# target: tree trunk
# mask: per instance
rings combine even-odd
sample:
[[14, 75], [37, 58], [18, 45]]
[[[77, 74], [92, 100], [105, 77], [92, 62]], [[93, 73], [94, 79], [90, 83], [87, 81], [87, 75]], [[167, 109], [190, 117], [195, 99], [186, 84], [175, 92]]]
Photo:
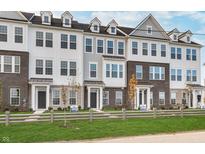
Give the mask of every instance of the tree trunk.
[[66, 120], [66, 109], [64, 105], [64, 127], [68, 126], [67, 125]]

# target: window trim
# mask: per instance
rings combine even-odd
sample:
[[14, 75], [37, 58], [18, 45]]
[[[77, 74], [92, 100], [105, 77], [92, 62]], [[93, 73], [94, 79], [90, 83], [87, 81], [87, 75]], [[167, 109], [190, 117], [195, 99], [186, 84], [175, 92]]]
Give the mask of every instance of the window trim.
[[[115, 47], [114, 43], [114, 39], [106, 39], [106, 54], [109, 55], [114, 55], [114, 53], [115, 51], [114, 52], [115, 48], [114, 45]], [[113, 47], [112, 50], [113, 48], [113, 53], [108, 53], [108, 41], [112, 41], [113, 43]]]
[[[44, 75], [44, 59], [37, 58], [36, 60], [35, 58], [35, 75]], [[42, 67], [41, 67], [43, 71], [42, 70], [42, 74], [37, 74], [36, 67], [37, 69], [37, 60], [42, 60], [43, 64], [42, 62]], [[40, 68], [39, 66], [38, 68]]]
[[[61, 40], [60, 38], [60, 49], [62, 49], [67, 50], [69, 46], [68, 47], [68, 43], [69, 37], [68, 39], [68, 34], [62, 33], [60, 35]], [[66, 35], [67, 37], [67, 42], [63, 41], [62, 40], [62, 35]], [[67, 48], [62, 48], [62, 42], [65, 43], [67, 43]]]
[[[49, 75], [49, 76], [53, 75], [53, 61], [54, 60], [48, 59], [43, 60], [46, 62], [44, 62], [45, 68], [45, 75]], [[46, 65], [48, 61], [50, 61], [52, 66], [52, 67], [47, 67]], [[47, 74], [46, 68], [47, 69], [48, 68], [52, 70], [51, 74]]]
[[[24, 36], [23, 38], [23, 27], [17, 26], [15, 26], [14, 29], [14, 43], [22, 43], [22, 45], [24, 41], [23, 40]], [[17, 34], [16, 33], [16, 28], [21, 28], [22, 30], [22, 34], [21, 35]], [[22, 38], [22, 42], [16, 42], [16, 36], [21, 36]]]
[[[72, 34], [70, 35], [69, 36], [69, 49], [72, 50], [77, 50], [77, 35], [73, 34]], [[75, 36], [76, 41], [74, 42], [71, 41], [71, 36]], [[71, 43], [75, 43], [75, 49], [71, 49]]]
[[[103, 106], [109, 105], [109, 94], [110, 94], [109, 90], [104, 90], [103, 93]], [[108, 96], [107, 94], [107, 98], [104, 97], [104, 93], [107, 92]], [[104, 102], [105, 98], [107, 101], [107, 103], [105, 105]]]
[[[117, 55], [120, 56], [124, 56], [125, 54], [125, 41], [122, 40], [118, 40], [117, 43]], [[119, 43], [123, 43], [123, 54], [119, 54]], [[113, 45], [113, 50], [114, 48], [114, 43]], [[114, 54], [114, 51], [113, 52]]]
[[3, 24], [0, 25], [1, 26], [6, 27], [6, 33], [1, 33], [0, 31], [0, 34], [6, 35], [6, 40], [4, 41], [0, 41], [1, 42], [8, 42], [8, 26]]
[[[165, 44], [161, 44], [160, 47], [160, 53], [161, 57], [164, 57], [164, 59], [167, 55], [167, 45]], [[165, 50], [162, 50], [162, 46], [165, 46]], [[162, 52], [165, 52], [165, 56], [162, 56]]]
[[[152, 35], [153, 29], [151, 28], [153, 27], [148, 25], [147, 28], [147, 33], [148, 35]], [[149, 27], [151, 29], [151, 33], [149, 33]]]
[[[159, 91], [159, 105], [165, 105], [166, 94], [165, 91]], [[162, 99], [164, 100], [163, 103], [160, 103], [160, 93], [163, 93], [164, 98]]]
[[[20, 106], [21, 98], [21, 89], [17, 87], [10, 87], [12, 88], [8, 88], [10, 89], [10, 93], [9, 98], [11, 107], [12, 106]], [[19, 101], [18, 105], [13, 105], [11, 99], [12, 99], [11, 95], [12, 93], [12, 89], [18, 89], [19, 91]]]
[[[115, 92], [115, 105], [122, 105], [123, 103], [123, 91], [122, 90], [118, 90], [116, 91]], [[121, 98], [120, 96], [121, 102], [120, 104], [116, 103], [116, 100], [120, 98], [117, 98], [117, 92], [120, 92], [121, 94]]]
[[[139, 64], [136, 64], [135, 67], [136, 79], [138, 80], [142, 80], [143, 78], [143, 66]], [[140, 66], [141, 70], [140, 74], [141, 72], [141, 78], [137, 78], [137, 73], [140, 73], [138, 72], [137, 71], [137, 66]]]
[[[89, 78], [92, 79], [97, 79], [98, 77], [98, 63], [96, 62], [89, 62]], [[96, 77], [91, 77], [91, 66], [90, 68], [91, 64], [95, 64], [96, 66]]]
[[[100, 38], [96, 38], [96, 54], [104, 54], [104, 51], [105, 43], [104, 39]], [[103, 49], [102, 53], [99, 53], [98, 50], [98, 40], [104, 41], [103, 42], [103, 47], [102, 45]]]
[[[132, 40], [131, 43], [132, 55], [136, 55], [134, 56], [139, 55], [139, 42], [137, 41]], [[133, 48], [133, 43], [137, 43], [137, 48]], [[133, 53], [133, 49], [137, 49], [137, 54], [135, 54]]]
[[[84, 53], [94, 53], [94, 48], [93, 41], [93, 37], [88, 37], [86, 36], [84, 40]], [[91, 52], [87, 52], [86, 49], [86, 39], [91, 39], [92, 40], [91, 45], [92, 45], [91, 48]]]
[[[36, 44], [35, 42], [35, 47], [44, 47], [44, 32], [42, 31], [37, 31], [39, 30], [35, 31], [36, 36], [35, 38]], [[43, 35], [42, 34], [42, 39], [38, 38], [37, 37], [37, 33], [42, 33]], [[42, 46], [37, 45], [37, 40], [41, 40], [42, 42]]]
[[[51, 93], [52, 101], [52, 105], [55, 106], [60, 106], [61, 104], [61, 90], [58, 88], [52, 88], [52, 95]], [[58, 90], [59, 92], [59, 104], [58, 105], [53, 103], [53, 99], [54, 97], [53, 92], [54, 90]], [[55, 98], [57, 98], [56, 96]]]
[[[152, 56], [156, 57], [157, 55], [157, 43], [152, 43], [150, 44], [151, 50], [151, 56]], [[155, 50], [154, 50], [153, 49], [153, 45], [156, 47]], [[156, 55], [153, 55], [153, 51], [154, 51], [155, 51]]]
[[[68, 101], [69, 99], [69, 103], [70, 107], [72, 105], [77, 105], [78, 100], [77, 102], [78, 94], [77, 96], [78, 92], [76, 91], [71, 89], [70, 91], [69, 89], [69, 97]], [[73, 98], [74, 98], [74, 97], [71, 97], [71, 92], [74, 92], [75, 93], [75, 101], [76, 101], [75, 104], [71, 104], [71, 103], [70, 99]]]
[[[142, 56], [149, 56], [149, 43], [147, 42], [142, 42]], [[143, 50], [145, 49], [143, 45], [143, 44], [147, 44], [147, 49], [146, 47], [147, 53], [148, 54], [144, 54]]]

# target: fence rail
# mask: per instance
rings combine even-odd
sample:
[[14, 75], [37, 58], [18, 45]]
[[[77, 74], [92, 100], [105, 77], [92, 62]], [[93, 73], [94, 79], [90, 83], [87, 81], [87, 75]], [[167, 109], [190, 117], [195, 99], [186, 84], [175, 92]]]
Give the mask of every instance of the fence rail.
[[131, 118], [147, 118], [168, 117], [172, 117], [179, 116], [177, 117], [197, 116], [205, 116], [205, 110], [200, 109], [196, 109], [190, 110], [189, 109], [185, 110], [182, 109], [178, 110], [158, 110], [154, 109], [151, 111], [144, 112], [140, 111], [127, 111], [124, 109], [121, 111], [117, 111], [97, 112], [93, 112], [95, 111], [91, 110], [88, 112], [62, 113], [56, 113], [52, 111], [50, 113], [34, 114], [12, 114], [8, 111], [5, 112], [5, 114], [0, 115], [0, 124], [4, 124], [7, 126], [10, 124], [14, 123], [39, 122], [43, 122], [41, 121], [53, 123], [54, 121], [67, 120], [89, 120], [91, 123], [93, 120], [100, 119], [123, 119], [123, 120]]

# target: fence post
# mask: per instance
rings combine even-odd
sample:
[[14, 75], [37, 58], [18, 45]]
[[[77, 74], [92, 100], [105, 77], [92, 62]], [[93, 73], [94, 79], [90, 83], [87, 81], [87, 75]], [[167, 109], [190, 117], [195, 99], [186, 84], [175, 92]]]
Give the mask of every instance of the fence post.
[[5, 114], [5, 125], [8, 126], [9, 124], [10, 111], [6, 111]]
[[183, 107], [181, 105], [180, 110], [180, 115], [182, 119], [183, 117]]
[[122, 108], [122, 119], [125, 120], [126, 118], [126, 112], [125, 108]]
[[54, 112], [52, 108], [50, 115], [50, 122], [53, 123], [54, 121]]
[[157, 114], [156, 112], [156, 108], [153, 108], [153, 118], [156, 118]]
[[93, 120], [93, 110], [91, 108], [89, 111], [89, 121], [92, 122]]

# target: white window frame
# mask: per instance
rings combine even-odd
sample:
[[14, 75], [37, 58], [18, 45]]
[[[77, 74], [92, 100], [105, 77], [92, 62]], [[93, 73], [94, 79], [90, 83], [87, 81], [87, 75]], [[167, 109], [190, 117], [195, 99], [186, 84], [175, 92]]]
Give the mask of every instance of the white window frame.
[[[93, 41], [93, 37], [87, 37], [86, 35], [84, 42], [85, 46], [84, 44], [84, 53], [93, 53], [94, 51]], [[92, 51], [91, 52], [87, 52], [86, 49], [86, 39], [91, 39], [92, 41], [91, 45], [92, 45], [91, 49]]]
[[[123, 68], [123, 64], [118, 64], [118, 78], [120, 78], [120, 79], [124, 77]], [[122, 70], [120, 70], [120, 66], [122, 66]], [[120, 73], [122, 73], [122, 77], [120, 77]]]
[[[147, 26], [147, 33], [148, 35], [152, 35], [152, 30], [153, 32], [152, 26]], [[151, 33], [149, 33], [149, 27], [151, 29]]]
[[[39, 59], [35, 59], [35, 75], [43, 75], [45, 71], [44, 68], [44, 61], [46, 60], [42, 59], [41, 59], [37, 58]], [[37, 60], [42, 60], [43, 62], [42, 68], [43, 70], [42, 74], [37, 74], [36, 70], [37, 66]], [[39, 68], [40, 68], [40, 67], [39, 66]]]
[[[142, 56], [148, 56], [149, 54], [149, 43], [147, 42], [142, 42], [141, 46], [142, 44], [142, 54], [141, 52]], [[145, 55], [143, 54], [143, 50], [146, 49], [147, 50], [147, 54]], [[143, 44], [147, 44], [147, 48], [144, 48]]]
[[[132, 54], [133, 55], [139, 55], [139, 42], [137, 41], [133, 41], [135, 40], [131, 41], [131, 48], [132, 52], [131, 50]], [[137, 48], [133, 48], [133, 43], [137, 43]], [[133, 49], [136, 49], [137, 50], [137, 54], [133, 54]]]
[[[74, 90], [69, 90], [69, 105], [77, 105], [77, 92]], [[71, 104], [70, 98], [71, 99], [73, 99], [74, 98], [76, 102], [74, 103], [76, 104]], [[75, 93], [75, 97], [72, 96], [71, 98], [71, 92], [74, 92]]]
[[[73, 76], [75, 75], [71, 75], [70, 70], [71, 70], [71, 66], [70, 63], [73, 62], [76, 64], [76, 69], [75, 67], [76, 73], [75, 78], [77, 75], [77, 62], [75, 61], [69, 61], [68, 63], [68, 67], [69, 73], [68, 71], [69, 76]], [[73, 68], [72, 68], [73, 70], [75, 69]]]
[[[106, 42], [106, 54], [109, 55], [114, 55], [115, 51], [115, 47], [114, 40], [112, 39], [107, 39]], [[113, 53], [111, 54], [112, 53], [108, 53], [108, 41], [112, 41], [113, 43]]]
[[[52, 91], [52, 105], [55, 106], [60, 106], [61, 104], [61, 90], [58, 88], [53, 88]], [[59, 97], [54, 97], [54, 92], [55, 90], [59, 91]], [[54, 99], [55, 98], [59, 98], [59, 104], [54, 104], [53, 98]]]
[[[166, 73], [165, 67], [159, 66], [153, 66], [149, 66], [149, 80], [160, 80], [165, 80], [165, 71]], [[159, 67], [159, 79], [155, 79], [156, 69], [158, 67]], [[153, 68], [153, 73], [152, 71], [153, 75], [153, 78], [151, 79], [150, 76], [150, 71], [151, 67]], [[162, 77], [162, 73], [163, 71], [161, 70], [164, 70], [164, 79]]]
[[[105, 66], [105, 78], [111, 78], [111, 64], [110, 63], [106, 63]], [[107, 77], [107, 71], [109, 71], [109, 77]], [[107, 65], [109, 65], [109, 70], [107, 70]]]
[[[45, 68], [44, 73], [45, 71], [45, 75], [49, 75], [49, 76], [53, 75], [53, 60], [49, 59], [44, 60], [45, 62], [44, 63], [45, 67], [43, 68]], [[47, 68], [51, 69], [52, 71], [52, 73], [51, 74], [47, 74], [46, 71]], [[47, 67], [46, 64], [46, 62], [47, 62], [50, 61], [51, 63], [51, 67]]]
[[[76, 34], [73, 34], [69, 35], [69, 49], [72, 50], [77, 50], [77, 40], [78, 42], [77, 38], [78, 39]], [[71, 43], [75, 43], [75, 49], [71, 49]], [[71, 38], [71, 36], [75, 36], [76, 41], [72, 41]]]
[[[176, 92], [173, 92], [172, 90], [170, 98], [170, 103], [173, 105], [177, 104], [176, 103]], [[174, 100], [174, 103], [172, 103], [172, 100]], [[173, 98], [173, 96], [174, 96], [174, 97]]]
[[[13, 73], [14, 72], [13, 65], [13, 61], [14, 57], [13, 59], [14, 56], [8, 55], [4, 55], [3, 58], [3, 69], [4, 67], [3, 72], [6, 73]], [[5, 72], [5, 65], [11, 65], [11, 72]], [[11, 59], [11, 64], [9, 63], [5, 63], [5, 57], [10, 57]]]
[[[23, 27], [17, 27], [19, 26], [15, 27], [14, 28], [14, 34], [15, 32], [14, 38], [14, 42], [17, 43], [23, 43]], [[22, 38], [22, 42], [16, 42], [16, 36], [21, 36]], [[22, 34], [16, 34], [16, 28], [18, 28], [22, 29]]]
[[[119, 67], [118, 69], [119, 64], [112, 63], [111, 66], [111, 78], [115, 78], [115, 79], [119, 78]], [[116, 69], [117, 75], [117, 77], [113, 77], [112, 73], [113, 75], [113, 65], [117, 65], [117, 71]], [[115, 71], [114, 70], [114, 72], [115, 72]]]
[[[143, 78], [143, 66], [139, 64], [137, 64], [136, 66], [135, 64], [136, 74], [136, 79], [139, 80], [137, 79], [142, 80]], [[137, 72], [137, 66], [139, 66], [141, 70], [141, 72]], [[137, 73], [140, 73], [141, 74], [141, 78], [137, 78]]]
[[[16, 73], [20, 74], [21, 70], [21, 58], [22, 57], [18, 56], [14, 56], [14, 73]], [[18, 57], [19, 59], [19, 64], [16, 64], [16, 58]], [[16, 71], [15, 67], [16, 68], [17, 65], [19, 67], [19, 71], [17, 73]]]
[[[118, 105], [122, 105], [123, 103], [123, 91], [115, 91], [115, 104]], [[117, 99], [120, 99], [121, 101], [121, 103], [119, 104], [117, 103]], [[122, 95], [120, 97], [116, 94], [119, 93]]]
[[0, 34], [6, 35], [6, 41], [0, 41], [1, 42], [8, 42], [8, 26], [7, 25], [3, 25], [1, 24], [0, 26], [6, 27], [6, 32], [0, 32]]
[[[165, 99], [166, 95], [165, 97], [165, 92], [163, 91], [159, 91], [159, 101], [159, 105], [165, 105]], [[163, 100], [163, 103], [160, 103], [161, 101], [160, 100]], [[163, 96], [163, 98], [160, 97]]]
[[150, 104], [153, 104], [153, 91], [150, 91]]
[[[97, 79], [98, 73], [98, 63], [96, 62], [89, 62], [89, 78], [92, 79]], [[91, 65], [94, 64], [96, 65], [96, 77], [91, 77]]]
[[[70, 35], [63, 33], [61, 33], [60, 36], [61, 39], [60, 44], [60, 48], [63, 49], [68, 49], [69, 47], [68, 42], [69, 38], [68, 37]], [[64, 40], [62, 40], [62, 35], [66, 35], [67, 36], [67, 42]], [[62, 44], [61, 46], [62, 41], [63, 43], [67, 43], [67, 48], [62, 48]]]
[[[104, 50], [105, 44], [104, 46], [105, 42], [104, 39], [100, 38], [96, 38], [96, 54], [104, 54]], [[98, 40], [104, 41], [103, 42], [103, 47], [102, 45], [103, 49], [103, 52], [101, 53], [98, 52]]]
[[[10, 101], [10, 105], [13, 106], [20, 106], [20, 104], [21, 100], [20, 102], [21, 96], [21, 92], [20, 88], [10, 88], [10, 96], [9, 94]], [[20, 90], [19, 91], [19, 96], [17, 97], [12, 97], [12, 89]], [[12, 104], [12, 98], [18, 98], [19, 99], [19, 103], [15, 105]]]
[[[106, 90], [104, 91], [103, 92], [103, 105], [106, 105], [104, 106], [109, 105], [109, 92], [110, 91]], [[108, 97], [104, 97], [105, 95], [106, 92], [108, 94], [106, 96]], [[108, 103], [104, 103], [104, 100], [108, 101], [106, 102]]]
[[[125, 41], [121, 40], [118, 40], [117, 43], [117, 55], [120, 56], [124, 56], [125, 54]], [[123, 43], [123, 54], [119, 54], [119, 50], [118, 52], [119, 48], [119, 43]], [[113, 50], [114, 48], [114, 43], [113, 45]]]

